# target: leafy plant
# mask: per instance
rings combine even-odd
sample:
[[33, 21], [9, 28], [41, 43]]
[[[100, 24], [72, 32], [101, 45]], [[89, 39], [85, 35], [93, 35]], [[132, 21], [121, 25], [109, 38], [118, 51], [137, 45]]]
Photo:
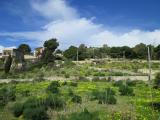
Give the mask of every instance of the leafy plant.
[[0, 106], [4, 106], [5, 105], [10, 101], [15, 101], [16, 97], [15, 92], [15, 86], [7, 86], [9, 87], [4, 87], [0, 89]]
[[12, 108], [12, 111], [15, 117], [18, 117], [22, 115], [23, 114], [23, 110], [24, 108], [23, 103], [21, 103], [17, 102], [17, 104], [16, 102]]
[[66, 120], [100, 120], [97, 114], [98, 113], [91, 113], [85, 108], [83, 112], [77, 113], [72, 113], [71, 116], [70, 114], [68, 118], [64, 117], [61, 119]]
[[49, 118], [46, 111], [45, 107], [41, 106], [40, 107], [30, 108], [28, 108], [24, 109], [23, 115], [26, 120], [48, 120]]
[[117, 101], [115, 97], [115, 92], [110, 88], [108, 88], [103, 91], [96, 91], [98, 90], [94, 91], [93, 91], [92, 95], [94, 96], [92, 99], [98, 100], [99, 105], [100, 104], [104, 103], [105, 104], [116, 104]]
[[119, 88], [120, 95], [125, 96], [134, 96], [135, 94], [133, 92], [133, 88], [132, 88], [127, 85], [121, 85]]
[[79, 86], [78, 85], [78, 83], [76, 82], [70, 82], [69, 85], [75, 87]]
[[75, 103], [80, 103], [81, 104], [82, 103], [82, 99], [81, 96], [75, 95], [73, 95], [71, 101]]
[[56, 95], [49, 94], [45, 101], [45, 105], [53, 109], [60, 109], [64, 107], [66, 103], [64, 102], [66, 101], [62, 101], [64, 100]]
[[156, 88], [160, 88], [160, 72], [158, 73], [157, 73], [154, 81], [154, 85], [158, 87]]
[[54, 81], [48, 86], [47, 91], [50, 91], [52, 93], [59, 93], [59, 91], [58, 87], [60, 87], [60, 83], [58, 81]]
[[113, 84], [113, 86], [119, 87], [123, 85], [123, 81], [121, 80], [117, 81], [116, 80]]

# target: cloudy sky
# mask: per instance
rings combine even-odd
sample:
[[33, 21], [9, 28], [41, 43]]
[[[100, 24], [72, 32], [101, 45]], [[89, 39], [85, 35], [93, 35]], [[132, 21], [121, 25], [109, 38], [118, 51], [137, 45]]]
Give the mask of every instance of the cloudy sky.
[[45, 40], [52, 38], [57, 38], [60, 43], [60, 48], [64, 49], [72, 45], [78, 45], [83, 43], [89, 46], [100, 46], [104, 44], [108, 44], [110, 46], [122, 46], [126, 45], [131, 47], [139, 43], [152, 44], [156, 45], [160, 43], [160, 17], [159, 13], [160, 9], [160, 0], [0, 0], [0, 50], [6, 47], [15, 47], [22, 43], [27, 43], [33, 48], [41, 46]]

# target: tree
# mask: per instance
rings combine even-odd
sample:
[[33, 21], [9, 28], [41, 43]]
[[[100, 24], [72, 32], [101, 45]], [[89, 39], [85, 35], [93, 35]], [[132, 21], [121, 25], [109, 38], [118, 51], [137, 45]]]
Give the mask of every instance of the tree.
[[64, 52], [62, 50], [58, 49], [56, 51], [57, 54], [62, 54]]
[[159, 60], [160, 60], [160, 45], [157, 46], [157, 48], [156, 46], [154, 50], [155, 54], [155, 58]]
[[133, 49], [127, 46], [123, 46], [122, 48], [121, 46], [121, 55], [123, 58], [123, 52], [125, 52], [125, 57], [131, 59], [136, 57], [136, 53], [132, 50]]
[[29, 45], [27, 44], [21, 44], [18, 48], [18, 50], [24, 54], [30, 54], [31, 53], [31, 49]]
[[54, 38], [46, 41], [45, 40], [44, 47], [45, 48], [43, 53], [42, 58], [43, 63], [47, 64], [50, 63], [54, 62], [55, 56], [54, 58], [54, 54], [53, 54], [59, 45], [60, 44], [56, 41], [58, 40]]
[[9, 73], [12, 63], [12, 58], [10, 54], [6, 59], [6, 61], [4, 67], [5, 73]]
[[78, 49], [79, 60], [83, 60], [87, 58], [87, 52], [86, 54], [87, 50], [87, 46], [84, 45], [86, 44], [81, 44]]
[[141, 43], [137, 45], [133, 48], [133, 50], [136, 54], [136, 56], [140, 59], [146, 59], [147, 57], [147, 46], [145, 44]]
[[76, 60], [77, 52], [77, 47], [73, 46], [71, 46], [66, 50], [64, 52], [64, 56], [69, 59]]

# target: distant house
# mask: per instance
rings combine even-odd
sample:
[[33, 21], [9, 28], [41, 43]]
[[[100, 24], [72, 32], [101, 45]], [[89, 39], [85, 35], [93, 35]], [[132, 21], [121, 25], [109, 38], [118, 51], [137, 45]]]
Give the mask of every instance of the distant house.
[[4, 48], [2, 52], [2, 57], [5, 58], [9, 56], [9, 55], [14, 56], [16, 55], [16, 49], [14, 48]]
[[39, 47], [35, 49], [34, 53], [34, 57], [39, 58], [41, 58], [44, 50], [44, 47]]

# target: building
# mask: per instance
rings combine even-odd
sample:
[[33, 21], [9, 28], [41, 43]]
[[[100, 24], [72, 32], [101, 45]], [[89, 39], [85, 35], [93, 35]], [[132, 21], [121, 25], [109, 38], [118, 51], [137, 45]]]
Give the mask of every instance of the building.
[[35, 48], [34, 55], [34, 57], [39, 58], [41, 58], [42, 55], [44, 50], [44, 47], [37, 47], [39, 48]]
[[1, 54], [0, 52], [0, 58], [5, 58], [9, 56], [10, 54], [13, 58], [14, 57], [17, 55], [17, 49], [13, 48], [4, 48], [2, 52]]

